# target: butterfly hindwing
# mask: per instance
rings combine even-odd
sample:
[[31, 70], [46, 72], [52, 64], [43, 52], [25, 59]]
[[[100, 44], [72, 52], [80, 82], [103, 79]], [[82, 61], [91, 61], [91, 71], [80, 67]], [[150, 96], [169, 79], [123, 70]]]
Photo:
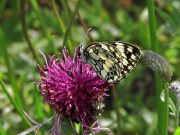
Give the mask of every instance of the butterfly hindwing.
[[106, 81], [111, 83], [115, 83], [120, 81], [127, 76], [125, 75], [130, 72], [135, 66], [139, 60], [141, 56], [141, 52], [139, 48], [131, 44], [118, 41], [111, 41], [109, 42], [95, 42], [88, 45], [81, 51], [83, 58], [83, 59], [93, 67], [101, 78]]

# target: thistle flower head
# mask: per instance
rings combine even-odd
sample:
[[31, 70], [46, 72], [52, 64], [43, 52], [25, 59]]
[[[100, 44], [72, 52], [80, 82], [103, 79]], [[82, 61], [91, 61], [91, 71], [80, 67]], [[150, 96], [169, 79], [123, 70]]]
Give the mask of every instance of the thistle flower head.
[[80, 123], [84, 125], [88, 125], [94, 121], [97, 117], [96, 113], [100, 111], [99, 105], [102, 105], [104, 97], [107, 96], [106, 92], [110, 87], [110, 85], [101, 79], [91, 67], [83, 62], [78, 56], [76, 52], [73, 59], [69, 55], [67, 50], [63, 48], [62, 54], [63, 52], [64, 59], [58, 60], [55, 56], [49, 57], [49, 64], [44, 66], [45, 67], [40, 67], [40, 74], [42, 78], [39, 84], [39, 88], [43, 97], [47, 103], [51, 106], [56, 109], [57, 112], [65, 116], [69, 119], [74, 122]]

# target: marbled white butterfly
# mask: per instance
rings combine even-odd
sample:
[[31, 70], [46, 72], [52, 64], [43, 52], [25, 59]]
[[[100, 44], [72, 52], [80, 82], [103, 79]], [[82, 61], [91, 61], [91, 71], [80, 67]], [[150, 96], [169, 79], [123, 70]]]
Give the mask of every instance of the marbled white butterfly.
[[131, 44], [119, 41], [111, 41], [109, 42], [94, 42], [84, 47], [81, 46], [80, 49], [80, 53], [83, 59], [86, 63], [90, 64], [102, 79], [110, 83], [116, 83], [120, 81], [127, 76], [125, 75], [130, 72], [135, 66], [141, 57], [142, 53], [140, 49], [137, 47]]

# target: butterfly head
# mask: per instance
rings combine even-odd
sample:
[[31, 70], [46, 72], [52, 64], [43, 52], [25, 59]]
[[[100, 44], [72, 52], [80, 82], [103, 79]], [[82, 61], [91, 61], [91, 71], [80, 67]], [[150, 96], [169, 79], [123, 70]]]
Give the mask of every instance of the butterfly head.
[[87, 57], [85, 56], [89, 55], [84, 51], [85, 47], [86, 46], [80, 45], [79, 48], [79, 56], [84, 60], [82, 61], [87, 62]]
[[84, 47], [85, 46], [81, 45], [79, 46], [80, 54], [82, 54]]

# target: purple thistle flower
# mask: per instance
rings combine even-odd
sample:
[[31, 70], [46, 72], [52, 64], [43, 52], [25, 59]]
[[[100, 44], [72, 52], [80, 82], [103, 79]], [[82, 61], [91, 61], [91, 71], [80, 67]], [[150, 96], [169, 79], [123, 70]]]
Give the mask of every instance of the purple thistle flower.
[[77, 54], [78, 50], [77, 49], [73, 59], [69, 56], [67, 49], [63, 49], [64, 60], [60, 59], [60, 61], [53, 56], [49, 58], [49, 64], [44, 66], [45, 67], [40, 67], [40, 74], [42, 78], [41, 82], [39, 84], [39, 88], [41, 92], [42, 96], [44, 96], [46, 102], [56, 109], [57, 112], [65, 116], [73, 122], [80, 123], [83, 125], [90, 126], [95, 122], [97, 118], [97, 114], [101, 111], [104, 97], [107, 96], [106, 91], [110, 89], [110, 85], [101, 79], [97, 74], [89, 65], [84, 63], [81, 58]]

